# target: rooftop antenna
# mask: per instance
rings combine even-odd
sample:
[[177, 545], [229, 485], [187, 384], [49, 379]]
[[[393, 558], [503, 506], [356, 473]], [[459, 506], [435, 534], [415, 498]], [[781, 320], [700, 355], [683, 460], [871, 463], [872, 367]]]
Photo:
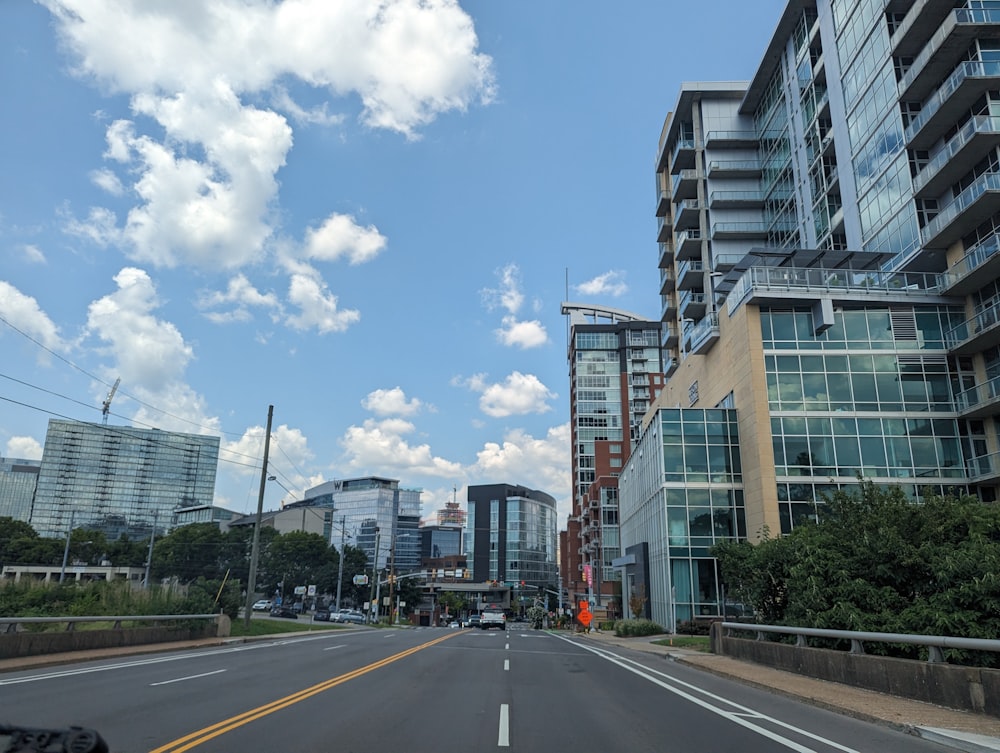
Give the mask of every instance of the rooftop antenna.
[[113, 398], [120, 384], [121, 379], [118, 377], [102, 404], [102, 424], [107, 425], [110, 406]]

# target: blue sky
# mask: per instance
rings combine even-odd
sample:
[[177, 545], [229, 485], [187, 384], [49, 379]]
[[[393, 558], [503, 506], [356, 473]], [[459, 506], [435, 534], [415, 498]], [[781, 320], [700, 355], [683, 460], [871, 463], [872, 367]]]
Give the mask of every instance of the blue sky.
[[564, 0], [284, 0], [116, 0], [19, 0], [0, 7], [0, 455], [39, 459], [50, 416], [96, 421], [111, 384], [122, 379], [108, 422], [221, 436], [216, 503], [241, 512], [255, 509], [266, 407], [274, 405], [268, 510], [325, 480], [374, 474], [423, 490], [425, 517], [473, 484], [513, 482], [546, 491], [559, 499], [561, 528], [570, 507], [567, 334], [559, 303], [567, 299], [616, 307], [659, 318], [653, 163], [660, 129], [683, 80], [747, 80], [755, 70], [785, 3], [774, 0], [571, 2]]

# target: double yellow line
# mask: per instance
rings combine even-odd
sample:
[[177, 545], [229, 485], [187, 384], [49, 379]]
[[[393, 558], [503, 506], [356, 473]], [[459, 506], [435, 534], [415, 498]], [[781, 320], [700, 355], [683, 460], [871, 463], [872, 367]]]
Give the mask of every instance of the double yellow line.
[[348, 681], [390, 664], [455, 636], [455, 632], [444, 636], [386, 658], [340, 676], [330, 679], [264, 705], [196, 731], [155, 749], [149, 753], [182, 753], [237, 728], [330, 689]]

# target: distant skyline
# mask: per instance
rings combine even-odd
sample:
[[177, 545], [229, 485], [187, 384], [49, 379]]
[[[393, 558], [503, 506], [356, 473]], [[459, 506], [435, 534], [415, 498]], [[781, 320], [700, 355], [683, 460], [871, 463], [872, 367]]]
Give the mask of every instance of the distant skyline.
[[[0, 326], [0, 452], [7, 457], [39, 459], [49, 417], [101, 422], [101, 403], [120, 377], [108, 423], [221, 436], [216, 503], [242, 513], [255, 509], [267, 405], [275, 406], [266, 508], [273, 509], [325, 480], [378, 475], [421, 490], [425, 519], [472, 484], [510, 483], [544, 491], [558, 501], [560, 529], [571, 507], [566, 324], [558, 307], [563, 299], [613, 306], [659, 319], [653, 162], [660, 130], [684, 80], [748, 80], [756, 69], [785, 2], [706, 1], [698, 4], [490, 1], [207, 0], [203, 3], [43, 1], [0, 4], [0, 90], [7, 114], [0, 122]], [[683, 46], [663, 44], [669, 28]]]

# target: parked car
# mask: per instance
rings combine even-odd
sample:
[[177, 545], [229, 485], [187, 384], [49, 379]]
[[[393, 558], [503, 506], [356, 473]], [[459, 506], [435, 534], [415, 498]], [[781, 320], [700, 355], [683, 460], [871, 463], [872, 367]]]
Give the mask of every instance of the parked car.
[[314, 621], [330, 621], [331, 617], [331, 610], [328, 608], [321, 608], [315, 610], [313, 614]]
[[330, 620], [334, 622], [341, 623], [364, 624], [365, 620], [363, 614], [354, 610], [343, 610], [332, 614], [331, 613]]
[[298, 614], [290, 608], [286, 607], [279, 607], [271, 608], [270, 616], [293, 619], [298, 619]]
[[449, 623], [448, 627], [451, 628], [459, 628], [460, 626], [458, 622], [457, 621], [453, 621]]
[[252, 606], [253, 611], [270, 611], [273, 607], [273, 602], [268, 599], [257, 600]]

